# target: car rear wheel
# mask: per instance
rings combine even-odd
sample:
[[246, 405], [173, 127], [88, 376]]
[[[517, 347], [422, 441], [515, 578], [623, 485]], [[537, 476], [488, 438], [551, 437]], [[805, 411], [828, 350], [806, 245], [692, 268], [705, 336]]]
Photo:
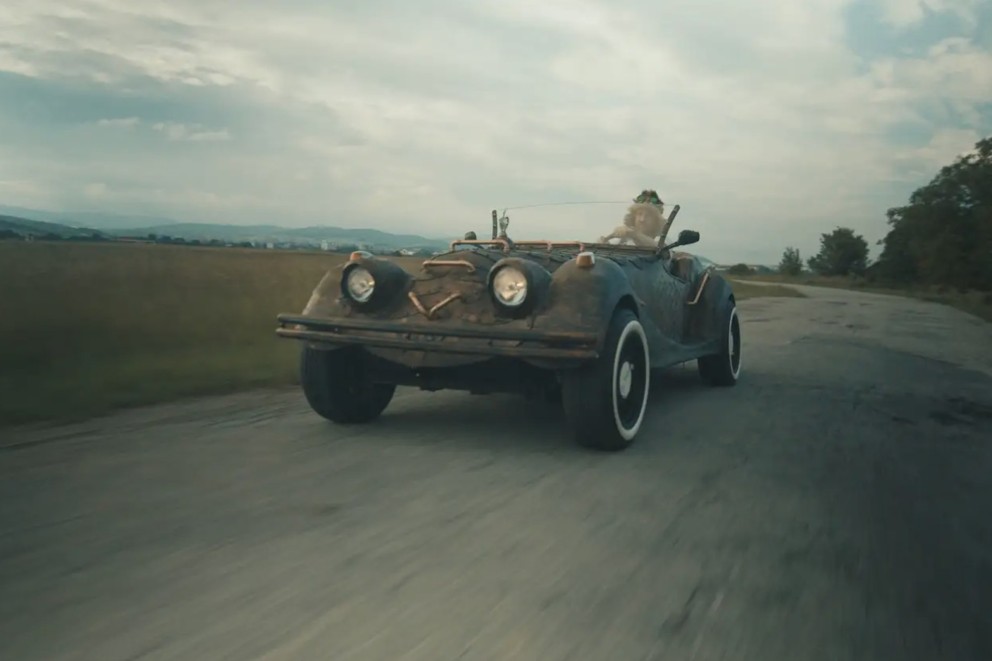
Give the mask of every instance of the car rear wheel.
[[617, 451], [627, 448], [634, 440], [643, 422], [650, 388], [650, 365], [648, 345], [644, 329], [634, 313], [626, 309], [620, 309], [615, 313], [608, 330], [603, 356], [590, 365], [564, 373], [562, 383], [562, 401], [567, 421], [576, 442], [585, 447], [607, 451]]
[[300, 366], [301, 385], [307, 401], [314, 411], [330, 421], [341, 424], [367, 423], [375, 419], [386, 409], [394, 395], [396, 386], [392, 384], [373, 383], [369, 377], [368, 364], [371, 356], [361, 348], [352, 347], [330, 350], [318, 350], [304, 345], [301, 353]]
[[740, 323], [735, 304], [732, 300], [728, 300], [723, 317], [720, 352], [699, 358], [697, 362], [699, 374], [708, 385], [715, 386], [732, 386], [736, 384], [739, 378], [741, 366], [741, 332]]

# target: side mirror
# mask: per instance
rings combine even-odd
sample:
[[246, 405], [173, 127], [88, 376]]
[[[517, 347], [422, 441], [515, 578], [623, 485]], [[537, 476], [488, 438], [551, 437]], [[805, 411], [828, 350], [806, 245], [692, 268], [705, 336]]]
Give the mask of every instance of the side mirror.
[[676, 241], [670, 244], [659, 246], [656, 255], [661, 255], [667, 251], [677, 247], [694, 244], [698, 242], [700, 238], [699, 232], [687, 229], [680, 232]]

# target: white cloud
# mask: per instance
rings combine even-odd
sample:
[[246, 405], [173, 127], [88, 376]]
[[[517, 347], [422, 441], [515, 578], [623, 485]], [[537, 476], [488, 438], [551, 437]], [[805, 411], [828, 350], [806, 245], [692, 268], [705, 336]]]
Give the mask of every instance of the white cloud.
[[[204, 142], [226, 141], [231, 139], [230, 131], [226, 128], [217, 130], [207, 128], [200, 124], [187, 124], [180, 122], [164, 121], [152, 123], [149, 128], [155, 132], [163, 134], [171, 141]], [[105, 128], [134, 129], [143, 123], [139, 117], [123, 117], [121, 118], [104, 118], [97, 121], [96, 125]]]
[[139, 125], [141, 120], [137, 117], [127, 117], [123, 118], [106, 118], [98, 120], [97, 124], [102, 127], [120, 128], [131, 129]]
[[970, 129], [943, 129], [936, 132], [927, 144], [919, 148], [910, 150], [898, 155], [898, 158], [910, 164], [916, 168], [914, 174], [919, 177], [929, 179], [942, 167], [950, 164], [959, 157], [974, 151], [973, 147], [983, 136]]
[[980, 49], [967, 38], [950, 38], [942, 41], [931, 47], [925, 57], [905, 58], [887, 58], [875, 66], [875, 82], [879, 89], [898, 90], [905, 94], [904, 98], [910, 102], [931, 99], [940, 99], [966, 106], [987, 103], [992, 99], [992, 52]]
[[210, 130], [198, 124], [189, 125], [175, 122], [158, 122], [152, 125], [152, 130], [165, 134], [169, 140], [176, 141], [201, 142], [226, 141], [231, 139], [228, 129]]
[[43, 207], [47, 207], [51, 202], [51, 191], [36, 181], [25, 179], [8, 179], [0, 178], [0, 199], [17, 201], [21, 205], [30, 206], [34, 205]]
[[[628, 199], [643, 187], [656, 187], [666, 199], [684, 204], [682, 222], [704, 232], [700, 252], [726, 256], [750, 246], [777, 259], [780, 246], [764, 247], [759, 227], [811, 251], [819, 235], [844, 218], [867, 234], [885, 231], [884, 208], [904, 201], [880, 197], [880, 186], [924, 184], [945, 155], [967, 151], [988, 127], [980, 110], [992, 95], [992, 56], [962, 35], [935, 45], [925, 57], [863, 61], [845, 45], [847, 0], [654, 3], [595, 0], [480, 0], [471, 4], [428, 0], [426, 6], [381, 1], [335, 9], [313, 3], [309, 9], [247, 1], [236, 7], [187, 1], [130, 3], [101, 0], [78, 3], [39, 1], [0, 13], [0, 69], [38, 78], [112, 83], [118, 89], [140, 88], [151, 77], [166, 91], [220, 89], [231, 104], [229, 128], [213, 128], [182, 117], [147, 124], [174, 143], [201, 142], [196, 163], [134, 153], [135, 164], [103, 165], [102, 179], [148, 176], [131, 194], [114, 185], [112, 199], [183, 205], [182, 211], [247, 212], [344, 224], [374, 223], [391, 230], [413, 222], [421, 232], [453, 234], [485, 222], [490, 207], [548, 201]], [[594, 206], [520, 211], [513, 226], [549, 236], [598, 236], [623, 210]], [[921, 3], [884, 0], [884, 16], [893, 26], [906, 27], [925, 18]], [[972, 0], [925, 0], [925, 7], [974, 19]], [[890, 140], [901, 125], [931, 131], [932, 139], [922, 147]], [[139, 120], [130, 114], [100, 123], [133, 128]], [[215, 190], [203, 190], [207, 170]], [[945, 125], [931, 124], [943, 112]]]
[[7, 49], [3, 43], [0, 43], [0, 72], [4, 72], [33, 77], [41, 76], [41, 70], [30, 62], [23, 60], [15, 53]]
[[901, 29], [917, 25], [924, 20], [928, 12], [933, 13], [944, 13], [953, 15], [963, 20], [969, 24], [974, 24], [977, 17], [977, 9], [982, 5], [982, 0], [879, 0], [879, 5], [884, 19], [889, 26]]
[[88, 183], [84, 188], [84, 193], [87, 198], [94, 199], [100, 199], [106, 197], [108, 192], [108, 188], [106, 184], [101, 182]]

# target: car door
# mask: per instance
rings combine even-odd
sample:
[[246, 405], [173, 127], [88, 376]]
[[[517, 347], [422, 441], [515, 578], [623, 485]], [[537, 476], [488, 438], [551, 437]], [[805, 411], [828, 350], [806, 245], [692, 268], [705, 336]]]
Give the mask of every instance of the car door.
[[667, 260], [656, 258], [644, 265], [644, 291], [641, 295], [647, 306], [653, 321], [666, 338], [681, 343], [683, 339], [686, 309], [685, 305], [690, 283], [670, 273], [667, 267]]

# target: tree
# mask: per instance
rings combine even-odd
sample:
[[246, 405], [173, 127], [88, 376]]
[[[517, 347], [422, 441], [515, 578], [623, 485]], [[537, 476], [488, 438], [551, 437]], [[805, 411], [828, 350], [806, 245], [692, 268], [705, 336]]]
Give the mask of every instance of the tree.
[[899, 284], [930, 284], [952, 286], [962, 289], [992, 289], [992, 136], [977, 142], [973, 152], [960, 157], [951, 164], [943, 167], [929, 183], [913, 192], [907, 205], [890, 209], [887, 213], [890, 231], [882, 241], [883, 249], [879, 258], [877, 270], [880, 279]]
[[802, 273], [803, 263], [798, 249], [791, 247], [787, 247], [784, 252], [778, 268], [780, 274], [791, 276], [797, 276]]
[[867, 268], [868, 244], [861, 235], [856, 235], [852, 229], [848, 228], [838, 227], [833, 232], [821, 234], [821, 245], [819, 253], [808, 260], [808, 267], [817, 274], [830, 276], [859, 275], [863, 274]]
[[732, 266], [727, 270], [728, 274], [733, 275], [750, 275], [754, 273], [754, 272], [750, 267], [743, 263], [739, 263]]

